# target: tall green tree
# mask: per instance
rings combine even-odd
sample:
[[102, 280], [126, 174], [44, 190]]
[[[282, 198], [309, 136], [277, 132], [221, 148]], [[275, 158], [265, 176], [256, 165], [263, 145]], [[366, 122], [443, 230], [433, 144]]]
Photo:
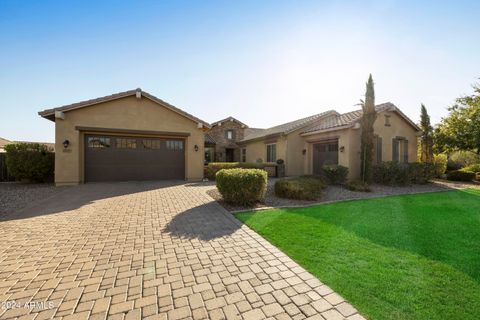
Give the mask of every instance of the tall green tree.
[[372, 179], [374, 146], [374, 124], [377, 116], [375, 108], [375, 103], [374, 82], [370, 73], [366, 86], [365, 101], [361, 102], [363, 113], [361, 120], [361, 177], [363, 182], [371, 183]]
[[435, 129], [435, 149], [438, 151], [445, 151], [449, 152], [455, 150], [472, 151], [480, 155], [480, 85], [478, 84], [473, 86], [474, 92], [472, 95], [461, 97], [457, 99], [455, 104], [448, 109], [449, 113], [447, 117], [443, 118], [439, 124]]
[[433, 128], [430, 122], [430, 117], [424, 104], [421, 104], [421, 117], [420, 126], [422, 130], [422, 134], [420, 138], [420, 161], [426, 163], [433, 163]]

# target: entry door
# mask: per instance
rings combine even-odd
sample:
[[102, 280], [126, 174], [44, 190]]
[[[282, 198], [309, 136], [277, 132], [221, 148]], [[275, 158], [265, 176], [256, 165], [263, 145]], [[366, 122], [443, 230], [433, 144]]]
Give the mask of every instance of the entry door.
[[184, 139], [170, 139], [147, 137], [92, 135], [85, 135], [85, 181], [89, 182], [96, 181], [133, 181], [150, 180], [173, 179], [184, 179], [185, 175], [185, 162]]
[[325, 165], [338, 165], [338, 141], [331, 141], [333, 142], [318, 143], [313, 145], [313, 174], [321, 174], [321, 168]]

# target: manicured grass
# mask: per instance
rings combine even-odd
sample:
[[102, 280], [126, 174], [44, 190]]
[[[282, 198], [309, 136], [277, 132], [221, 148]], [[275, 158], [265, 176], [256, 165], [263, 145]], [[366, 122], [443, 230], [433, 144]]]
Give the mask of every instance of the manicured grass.
[[401, 196], [343, 202], [298, 209], [278, 209], [253, 213], [241, 213], [236, 216], [349, 301], [364, 315], [370, 319], [478, 319], [480, 315], [480, 190], [465, 190]]

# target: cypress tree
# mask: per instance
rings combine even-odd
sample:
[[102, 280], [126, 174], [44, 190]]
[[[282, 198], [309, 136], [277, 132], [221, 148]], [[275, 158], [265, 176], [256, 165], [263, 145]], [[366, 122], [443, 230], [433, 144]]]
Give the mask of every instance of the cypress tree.
[[373, 126], [377, 116], [375, 108], [375, 100], [374, 85], [371, 73], [365, 86], [366, 88], [365, 101], [361, 103], [363, 112], [361, 120], [361, 177], [363, 182], [370, 183], [372, 182], [373, 161], [374, 147], [374, 128]]
[[420, 157], [420, 161], [426, 163], [433, 163], [433, 129], [430, 123], [430, 117], [424, 104], [421, 104], [421, 117], [420, 126], [422, 130], [422, 134], [420, 140], [421, 153]]

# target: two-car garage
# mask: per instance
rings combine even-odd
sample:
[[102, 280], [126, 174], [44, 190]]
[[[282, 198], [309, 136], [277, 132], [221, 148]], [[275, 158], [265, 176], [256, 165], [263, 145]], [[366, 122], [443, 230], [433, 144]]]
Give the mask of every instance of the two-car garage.
[[55, 184], [60, 185], [69, 185], [87, 182], [164, 180], [184, 180], [197, 181], [203, 179], [204, 133], [211, 126], [204, 121], [140, 89], [136, 89], [43, 111], [38, 114], [55, 122]]
[[148, 180], [175, 179], [185, 179], [185, 153], [184, 149], [185, 143], [183, 139], [151, 137], [125, 136], [121, 136], [94, 134], [86, 134], [84, 143], [85, 149], [85, 164], [84, 166], [86, 182]]

